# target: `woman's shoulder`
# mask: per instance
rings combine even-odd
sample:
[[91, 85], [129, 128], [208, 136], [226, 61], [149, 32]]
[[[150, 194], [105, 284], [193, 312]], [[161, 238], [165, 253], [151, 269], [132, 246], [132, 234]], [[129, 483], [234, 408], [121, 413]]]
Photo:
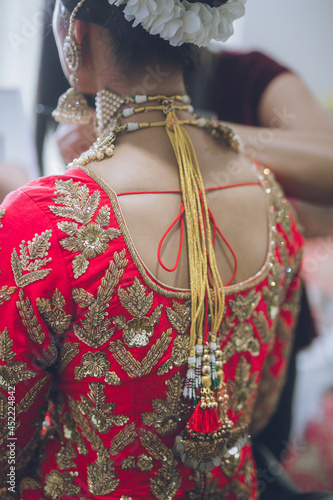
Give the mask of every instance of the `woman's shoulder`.
[[92, 179], [83, 171], [76, 168], [66, 172], [38, 178], [31, 181], [23, 186], [8, 194], [1, 205], [1, 209], [6, 211], [21, 210], [24, 206], [24, 211], [27, 216], [26, 210], [34, 211], [38, 212], [53, 203], [55, 195], [60, 192], [64, 196], [72, 191], [80, 194], [80, 187], [84, 192], [86, 187], [91, 191], [98, 188], [95, 186], [88, 187], [87, 184], [92, 184]]

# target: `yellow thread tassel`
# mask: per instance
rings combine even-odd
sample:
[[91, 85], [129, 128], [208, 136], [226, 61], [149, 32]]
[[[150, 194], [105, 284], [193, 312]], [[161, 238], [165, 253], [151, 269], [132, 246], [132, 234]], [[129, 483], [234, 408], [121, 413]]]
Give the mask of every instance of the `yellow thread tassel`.
[[[195, 151], [189, 136], [184, 128], [179, 122], [173, 109], [167, 114], [166, 123], [166, 130], [174, 150], [179, 168], [182, 193], [185, 211], [189, 258], [191, 298], [190, 356], [195, 355], [195, 347], [198, 339], [203, 333], [205, 310], [205, 298], [207, 294], [211, 321], [211, 333], [217, 334], [223, 317], [224, 303], [224, 297], [223, 284], [217, 268], [216, 260], [212, 242], [210, 223], [205, 191]], [[211, 271], [214, 300], [212, 300], [208, 278], [208, 263]]]

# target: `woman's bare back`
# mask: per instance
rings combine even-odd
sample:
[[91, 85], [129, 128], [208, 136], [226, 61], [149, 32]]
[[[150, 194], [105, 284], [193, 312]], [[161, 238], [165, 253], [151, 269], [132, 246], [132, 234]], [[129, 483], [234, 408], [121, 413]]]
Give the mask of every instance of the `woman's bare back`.
[[[106, 182], [117, 194], [131, 192], [180, 190], [179, 172], [174, 153], [166, 132], [161, 128], [139, 131], [121, 136], [117, 141], [114, 157], [104, 162], [90, 164], [89, 168]], [[269, 230], [267, 203], [267, 196], [261, 185], [249, 185], [211, 191], [207, 191], [207, 201], [218, 226], [234, 250], [238, 261], [238, 268], [234, 283], [244, 281], [258, 272], [264, 264], [267, 255]], [[187, 245], [185, 237], [178, 269], [172, 273], [163, 269], [158, 261], [157, 254], [158, 245], [165, 232], [180, 213], [181, 194], [147, 194], [121, 195], [118, 199], [128, 230], [138, 254], [146, 267], [159, 281], [175, 288], [189, 288], [189, 276], [187, 260]], [[255, 167], [247, 160], [202, 130], [191, 127], [187, 129], [196, 152], [205, 188], [209, 188], [245, 183], [259, 183], [258, 175]], [[217, 262], [224, 284], [229, 281], [234, 270], [235, 263], [231, 253], [219, 237], [215, 246]], [[173, 267], [177, 257], [180, 235], [180, 226], [178, 223], [167, 236], [162, 249], [162, 260], [168, 268]]]

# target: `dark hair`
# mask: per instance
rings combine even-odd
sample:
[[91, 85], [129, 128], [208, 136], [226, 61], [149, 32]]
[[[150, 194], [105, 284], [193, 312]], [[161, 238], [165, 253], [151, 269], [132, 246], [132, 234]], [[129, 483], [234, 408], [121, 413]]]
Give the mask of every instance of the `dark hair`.
[[[123, 15], [123, 8], [110, 5], [107, 0], [86, 0], [82, 7], [78, 10], [77, 18], [84, 21], [94, 23], [102, 26], [108, 29], [112, 36], [112, 47], [116, 60], [121, 70], [125, 75], [130, 76], [134, 74], [140, 69], [152, 61], [168, 63], [175, 66], [180, 66], [187, 75], [191, 74], [196, 69], [199, 59], [199, 51], [197, 47], [191, 44], [184, 44], [178, 47], [171, 46], [168, 42], [157, 35], [152, 36], [145, 30], [140, 25], [133, 27], [131, 22], [128, 22]], [[69, 12], [72, 12], [78, 3], [78, 0], [61, 0], [62, 3]], [[229, 0], [210, 0], [210, 6], [221, 5]]]

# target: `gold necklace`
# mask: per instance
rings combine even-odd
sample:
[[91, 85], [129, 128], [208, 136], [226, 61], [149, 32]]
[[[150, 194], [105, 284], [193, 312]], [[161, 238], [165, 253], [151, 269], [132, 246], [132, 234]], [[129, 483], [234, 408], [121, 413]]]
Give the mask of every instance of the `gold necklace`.
[[[164, 111], [168, 109], [163, 103], [175, 101], [182, 104], [175, 107], [174, 109], [187, 111], [193, 113], [193, 108], [191, 105], [189, 96], [154, 96], [136, 95], [129, 97], [124, 97], [112, 92], [107, 89], [103, 89], [96, 96], [96, 129], [97, 139], [88, 150], [82, 153], [80, 157], [73, 160], [68, 166], [68, 168], [84, 166], [94, 161], [100, 161], [107, 157], [113, 156], [114, 152], [116, 137], [119, 133], [126, 132], [131, 132], [142, 129], [157, 127], [172, 127], [172, 122], [163, 121], [150, 123], [148, 122], [141, 123], [131, 122], [121, 126], [121, 118], [126, 118], [139, 113], [157, 110]], [[196, 117], [192, 120], [178, 120], [179, 125], [189, 125], [204, 128], [210, 132], [213, 136], [224, 141], [237, 152], [242, 152], [242, 144], [240, 139], [233, 128], [221, 122], [213, 122], [202, 117]], [[137, 108], [131, 107], [127, 105], [152, 103], [156, 101], [160, 103], [156, 106], [144, 106]]]

